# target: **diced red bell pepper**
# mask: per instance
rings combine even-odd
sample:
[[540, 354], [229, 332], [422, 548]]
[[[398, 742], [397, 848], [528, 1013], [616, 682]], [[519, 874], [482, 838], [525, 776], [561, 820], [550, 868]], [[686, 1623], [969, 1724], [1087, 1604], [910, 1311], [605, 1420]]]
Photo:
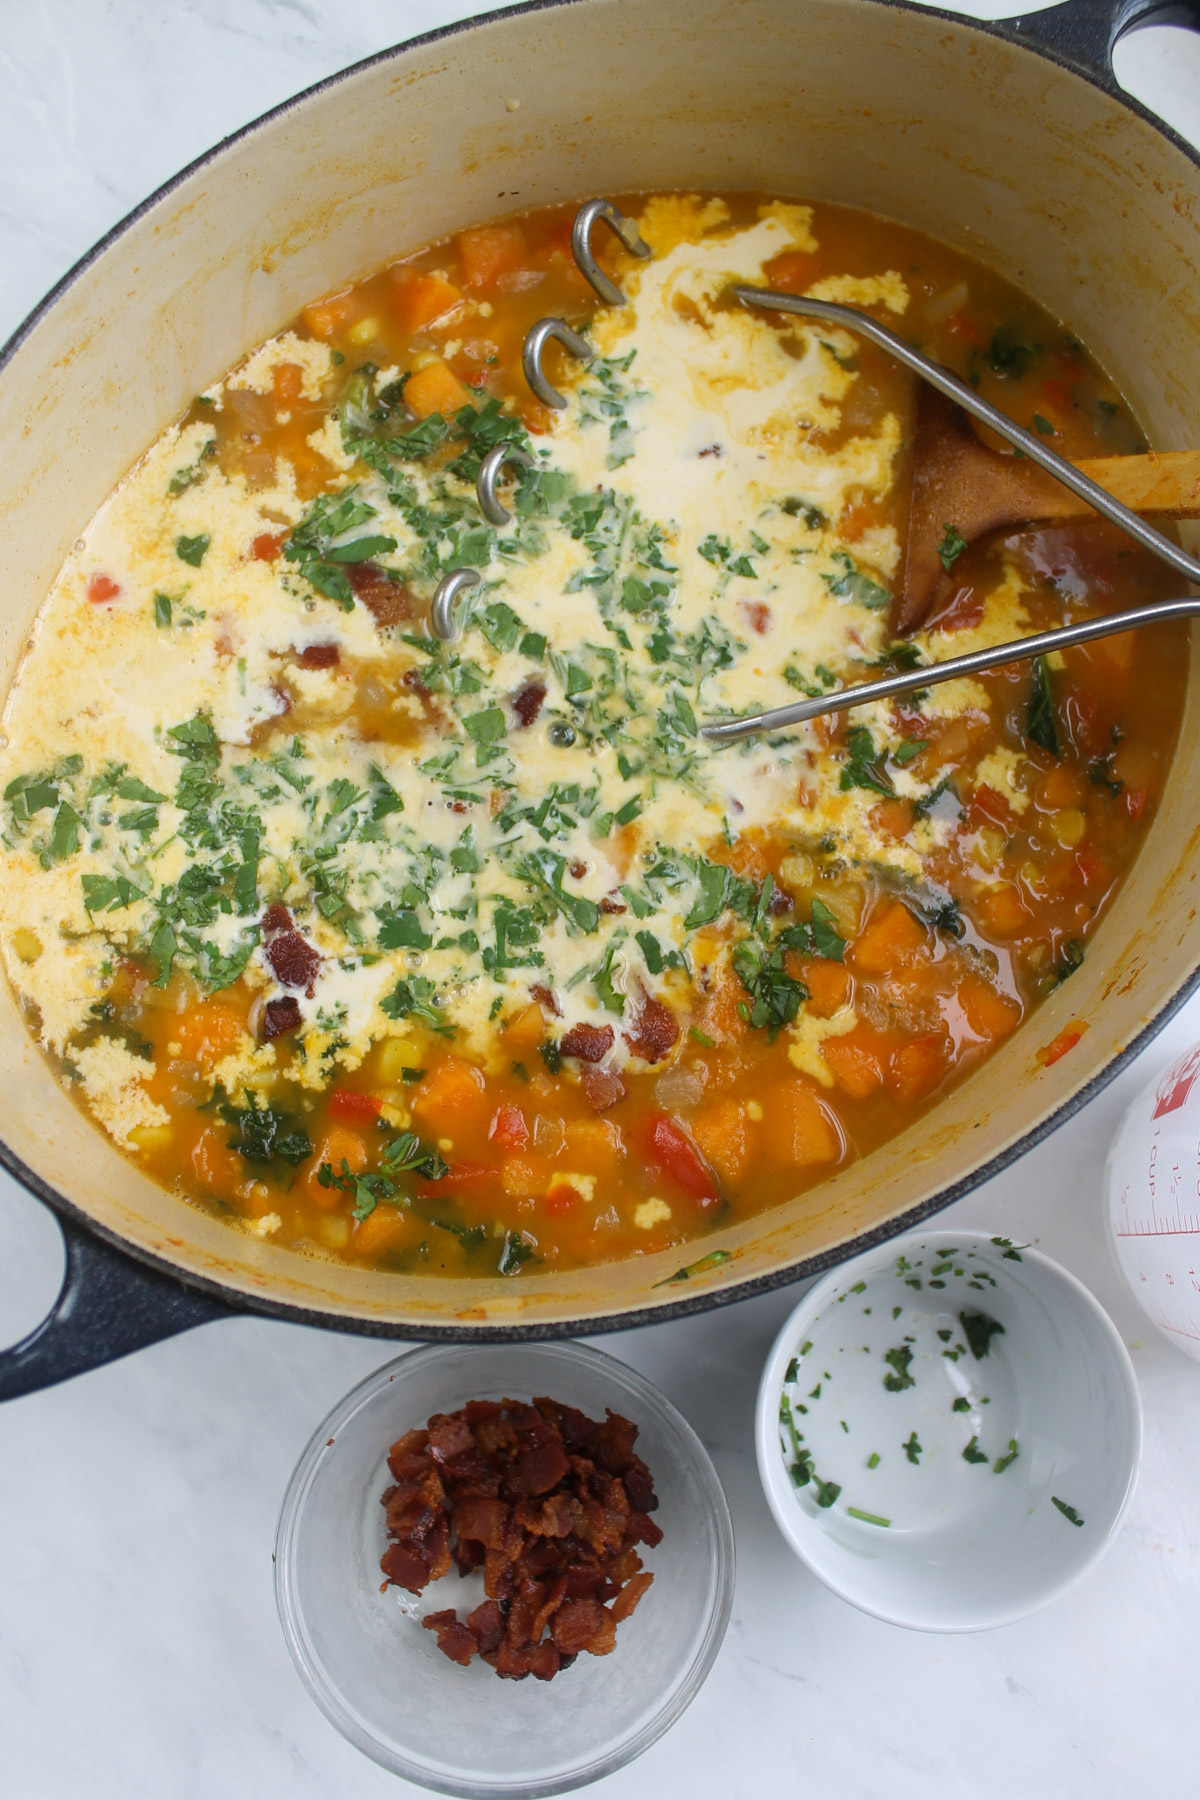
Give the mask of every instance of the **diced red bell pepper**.
[[483, 1186], [497, 1178], [498, 1170], [493, 1166], [473, 1162], [463, 1161], [449, 1166], [446, 1174], [436, 1181], [423, 1182], [417, 1187], [416, 1197], [423, 1200], [432, 1200], [457, 1194], [470, 1189]]
[[643, 1147], [651, 1159], [660, 1170], [704, 1205], [714, 1205], [719, 1200], [718, 1185], [715, 1176], [690, 1138], [680, 1125], [664, 1114], [658, 1114], [652, 1120], [644, 1135]]
[[529, 1131], [522, 1109], [514, 1104], [504, 1104], [499, 1107], [491, 1122], [488, 1135], [498, 1147], [507, 1151], [519, 1150], [528, 1143]]
[[255, 537], [252, 543], [251, 552], [254, 559], [269, 562], [276, 560], [283, 544], [285, 534], [274, 534], [264, 533]]
[[87, 583], [86, 595], [89, 602], [95, 604], [109, 603], [121, 594], [120, 586], [106, 574], [99, 573], [92, 576]]
[[330, 1096], [329, 1111], [331, 1117], [345, 1123], [358, 1126], [374, 1123], [382, 1112], [382, 1101], [372, 1094], [353, 1090], [335, 1089]]

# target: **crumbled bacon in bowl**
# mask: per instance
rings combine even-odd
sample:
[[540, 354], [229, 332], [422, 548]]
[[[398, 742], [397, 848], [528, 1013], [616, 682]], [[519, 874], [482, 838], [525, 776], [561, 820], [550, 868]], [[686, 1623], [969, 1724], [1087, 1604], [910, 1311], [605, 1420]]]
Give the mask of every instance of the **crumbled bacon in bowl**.
[[[713, 1665], [730, 1617], [734, 1583], [733, 1523], [712, 1462], [688, 1422], [638, 1369], [580, 1342], [498, 1339], [484, 1343], [438, 1342], [410, 1351], [373, 1372], [318, 1424], [288, 1486], [276, 1541], [276, 1592], [285, 1638], [302, 1679], [331, 1722], [364, 1752], [407, 1781], [477, 1800], [521, 1800], [573, 1790], [610, 1774], [652, 1745], [693, 1700]], [[562, 1670], [571, 1657], [575, 1664], [559, 1682], [536, 1678]], [[660, 1354], [648, 1344], [639, 1354], [653, 1363]]]
[[448, 1659], [467, 1667], [477, 1653], [503, 1678], [551, 1680], [583, 1651], [602, 1657], [615, 1649], [617, 1624], [632, 1613], [653, 1580], [635, 1546], [657, 1546], [664, 1534], [648, 1515], [658, 1506], [649, 1469], [633, 1449], [639, 1427], [609, 1409], [602, 1424], [551, 1398], [535, 1398], [533, 1402], [473, 1400], [454, 1413], [432, 1415], [425, 1428], [411, 1430], [392, 1445], [387, 1461], [395, 1481], [382, 1495], [390, 1544], [380, 1563], [387, 1582], [417, 1593], [456, 1566], [461, 1576], [482, 1569], [485, 1597], [462, 1621], [454, 1608], [430, 1612], [423, 1621]]

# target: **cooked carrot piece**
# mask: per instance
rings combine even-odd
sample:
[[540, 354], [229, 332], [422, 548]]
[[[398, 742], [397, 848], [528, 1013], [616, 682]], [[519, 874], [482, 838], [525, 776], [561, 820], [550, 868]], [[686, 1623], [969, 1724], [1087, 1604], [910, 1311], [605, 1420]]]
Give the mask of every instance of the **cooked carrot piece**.
[[897, 841], [903, 840], [911, 830], [914, 816], [911, 802], [903, 798], [882, 801], [870, 811], [870, 820], [875, 830], [881, 834]]
[[327, 339], [333, 335], [337, 328], [349, 319], [354, 309], [354, 298], [351, 290], [347, 290], [305, 307], [301, 315], [302, 321], [307, 329], [318, 338]]
[[1019, 892], [1013, 884], [1000, 884], [984, 893], [980, 898], [978, 904], [987, 928], [997, 936], [1003, 938], [1016, 936], [1032, 922]]
[[381, 1202], [364, 1220], [356, 1223], [351, 1240], [351, 1248], [358, 1256], [373, 1257], [386, 1252], [405, 1248], [419, 1241], [424, 1223], [408, 1209]]
[[344, 1160], [351, 1175], [360, 1173], [367, 1167], [369, 1152], [361, 1134], [343, 1125], [331, 1125], [322, 1133], [311, 1158], [303, 1164], [303, 1185], [309, 1199], [318, 1206], [331, 1210], [343, 1204], [344, 1196], [338, 1188], [321, 1186], [319, 1178], [320, 1167], [325, 1163], [329, 1164], [335, 1174], [341, 1174]]
[[513, 1057], [519, 1058], [530, 1053], [535, 1054], [546, 1035], [546, 1020], [542, 1009], [535, 1001], [520, 1011], [504, 1029], [503, 1034], [505, 1047]]
[[816, 259], [813, 254], [789, 249], [781, 253], [769, 262], [765, 271], [771, 286], [795, 294], [803, 293], [814, 280]]
[[1061, 763], [1056, 763], [1042, 778], [1037, 787], [1036, 796], [1038, 805], [1050, 810], [1076, 807], [1084, 797], [1086, 790], [1083, 782], [1075, 772]]
[[526, 239], [522, 227], [515, 223], [502, 223], [467, 230], [459, 234], [456, 243], [464, 280], [467, 286], [477, 288], [492, 285], [501, 274], [510, 273], [520, 268], [527, 255]]
[[430, 363], [413, 375], [405, 385], [404, 402], [419, 419], [438, 411], [449, 421], [465, 405], [470, 404], [470, 394], [445, 363], [439, 360]]
[[973, 1034], [987, 1042], [1003, 1037], [1013, 1030], [1021, 1018], [1021, 1009], [1017, 1002], [1000, 993], [988, 982], [981, 977], [968, 975], [959, 983], [957, 995]]
[[800, 968], [800, 976], [809, 991], [808, 1011], [819, 1018], [830, 1018], [849, 1002], [851, 992], [852, 978], [849, 970], [843, 964], [824, 958], [812, 957], [803, 959]]
[[708, 996], [701, 1022], [701, 1028], [706, 1036], [713, 1038], [718, 1043], [745, 1035], [749, 1028], [745, 1016], [738, 1011], [739, 1006], [748, 1009], [746, 992], [735, 976], [725, 976]]
[[234, 1190], [247, 1179], [247, 1166], [239, 1155], [227, 1146], [228, 1128], [209, 1126], [201, 1133], [192, 1150], [191, 1159], [194, 1174], [202, 1186], [212, 1191], [223, 1194]]
[[767, 1090], [762, 1102], [764, 1112], [763, 1131], [765, 1144], [780, 1163], [804, 1166], [839, 1160], [842, 1152], [842, 1139], [831, 1115], [819, 1099], [813, 1085], [800, 1078], [790, 1078]]
[[172, 1039], [180, 1044], [182, 1057], [196, 1063], [206, 1071], [240, 1048], [247, 1033], [245, 1019], [234, 1007], [217, 1002], [208, 1002], [196, 1006], [180, 1016], [172, 1025]]
[[276, 366], [273, 376], [273, 393], [277, 404], [284, 407], [290, 407], [302, 399], [303, 379], [303, 372], [297, 363], [283, 363]]
[[927, 931], [900, 901], [890, 900], [876, 912], [855, 942], [851, 953], [855, 967], [867, 974], [881, 974], [889, 972], [924, 948], [927, 942]]
[[745, 1112], [742, 1105], [733, 1099], [725, 1098], [707, 1107], [693, 1116], [690, 1122], [692, 1134], [701, 1152], [724, 1182], [735, 1183], [743, 1177], [749, 1157], [749, 1144]]
[[570, 1167], [605, 1178], [615, 1175], [624, 1152], [621, 1130], [613, 1121], [602, 1118], [569, 1121], [565, 1127], [566, 1149]]
[[485, 1129], [494, 1107], [486, 1092], [484, 1076], [478, 1068], [458, 1058], [448, 1058], [428, 1073], [418, 1087], [412, 1103], [413, 1116], [427, 1127], [450, 1133], [477, 1125]]
[[549, 1184], [555, 1168], [550, 1157], [537, 1152], [523, 1151], [520, 1155], [509, 1157], [501, 1167], [501, 1183], [504, 1193], [511, 1197], [535, 1197], [544, 1193]]
[[415, 334], [455, 310], [463, 301], [462, 291], [437, 272], [425, 272], [403, 267], [390, 271], [395, 285], [394, 309], [399, 325], [408, 333]]
[[839, 1086], [856, 1099], [864, 1099], [882, 1084], [883, 1072], [881, 1057], [874, 1048], [862, 1040], [857, 1031], [844, 1037], [827, 1039], [821, 1047], [822, 1057], [832, 1071]]
[[900, 1045], [892, 1054], [885, 1079], [890, 1090], [902, 1101], [915, 1101], [927, 1097], [944, 1077], [947, 1065], [948, 1038], [938, 1033], [932, 1033]]

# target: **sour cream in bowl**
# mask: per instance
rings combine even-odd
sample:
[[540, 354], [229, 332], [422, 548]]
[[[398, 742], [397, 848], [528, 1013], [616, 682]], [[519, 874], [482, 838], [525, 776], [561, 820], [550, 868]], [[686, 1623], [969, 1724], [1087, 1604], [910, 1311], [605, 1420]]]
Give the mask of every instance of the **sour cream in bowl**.
[[1093, 1296], [1071, 1274], [1034, 1249], [980, 1233], [942, 1230], [897, 1239], [833, 1270], [809, 1290], [780, 1333], [764, 1368], [758, 1400], [755, 1440], [761, 1480], [776, 1521], [791, 1548], [827, 1586], [857, 1607], [889, 1622], [923, 1630], [966, 1631], [1008, 1624], [1040, 1609], [1083, 1578], [1116, 1535], [1132, 1493], [1141, 1449], [1141, 1407], [1132, 1365], [1116, 1330]]

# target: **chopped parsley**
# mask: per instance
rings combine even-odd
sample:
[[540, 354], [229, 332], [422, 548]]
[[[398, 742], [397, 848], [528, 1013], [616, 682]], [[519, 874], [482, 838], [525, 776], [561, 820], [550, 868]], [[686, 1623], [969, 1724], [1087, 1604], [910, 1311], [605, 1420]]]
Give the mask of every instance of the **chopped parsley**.
[[1078, 1513], [1074, 1507], [1056, 1496], [1051, 1496], [1052, 1503], [1072, 1525], [1080, 1527], [1086, 1522]]
[[943, 528], [943, 537], [936, 550], [945, 570], [948, 574], [957, 560], [968, 547], [967, 541], [953, 524], [945, 522]]
[[977, 1360], [981, 1360], [989, 1355], [991, 1339], [997, 1335], [1004, 1335], [1005, 1329], [1002, 1324], [981, 1312], [959, 1313], [959, 1321], [973, 1357]]
[[1033, 683], [1026, 718], [1026, 737], [1057, 759], [1060, 754], [1060, 745], [1049, 663], [1044, 655], [1034, 660]]
[[986, 1453], [979, 1448], [977, 1435], [973, 1435], [962, 1452], [962, 1459], [971, 1464], [986, 1464], [989, 1459]]
[[209, 534], [200, 534], [193, 536], [180, 535], [176, 538], [175, 547], [178, 558], [196, 569], [202, 565], [206, 553], [210, 546], [211, 538]]
[[913, 1352], [907, 1343], [885, 1352], [884, 1360], [894, 1372], [884, 1377], [883, 1385], [888, 1391], [897, 1392], [916, 1385], [915, 1380], [909, 1372]]

